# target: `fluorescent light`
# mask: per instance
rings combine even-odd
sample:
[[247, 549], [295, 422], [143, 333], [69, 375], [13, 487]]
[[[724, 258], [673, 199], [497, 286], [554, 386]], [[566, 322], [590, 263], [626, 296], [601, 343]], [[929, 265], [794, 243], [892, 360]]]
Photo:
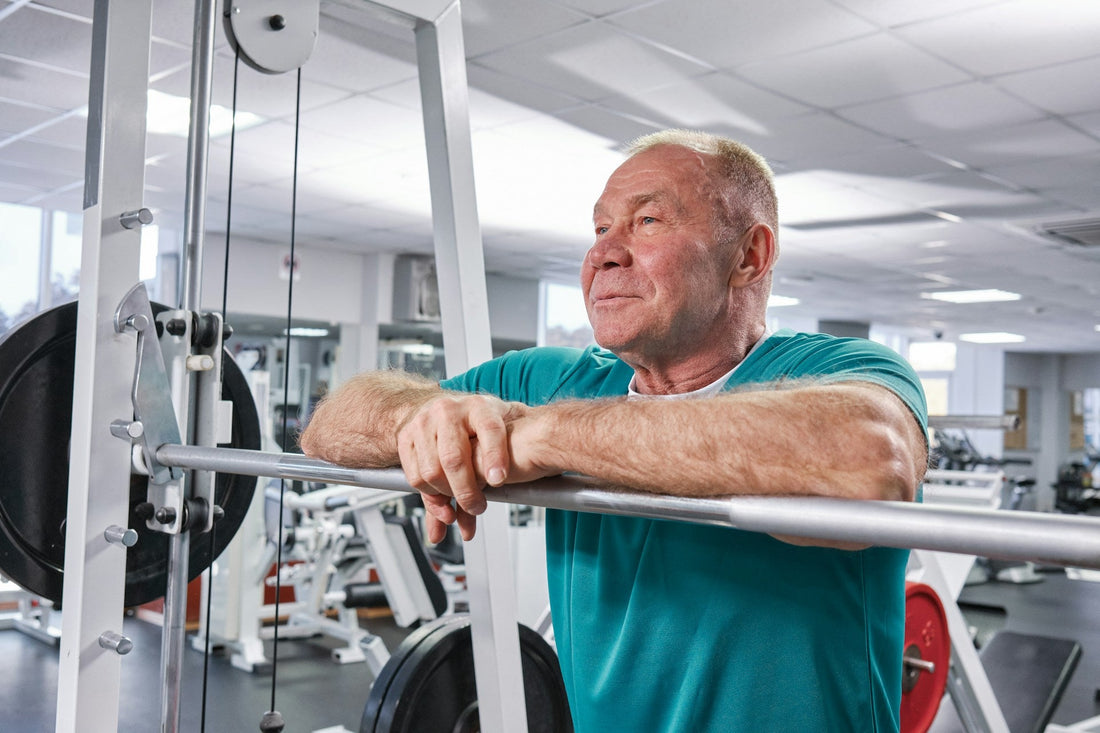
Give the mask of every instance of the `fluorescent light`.
[[961, 334], [959, 337], [960, 340], [973, 343], [986, 344], [1011, 343], [1020, 343], [1026, 340], [1023, 335], [1005, 332], [980, 332], [976, 333]]
[[921, 293], [922, 298], [938, 300], [955, 303], [976, 303], [1010, 301], [1020, 300], [1021, 294], [995, 289], [982, 289], [980, 290], [940, 291]]
[[1100, 324], [1096, 324], [1094, 327], [1094, 331], [1095, 330], [1098, 332], [1100, 332]]
[[[289, 335], [293, 337], [323, 337], [329, 335], [329, 330], [325, 328], [299, 327], [293, 327], [289, 329]], [[287, 329], [283, 329], [283, 336], [287, 335]]]
[[780, 307], [797, 305], [801, 302], [798, 298], [774, 294], [771, 294], [768, 300], [767, 307]]
[[[187, 137], [189, 132], [190, 114], [190, 99], [167, 94], [154, 90], [149, 90], [148, 95], [147, 124], [148, 132]], [[230, 133], [233, 117], [232, 110], [220, 105], [212, 104], [210, 110], [209, 137], [217, 137]], [[248, 112], [238, 111], [236, 117], [238, 131], [254, 126], [264, 121], [260, 116]]]

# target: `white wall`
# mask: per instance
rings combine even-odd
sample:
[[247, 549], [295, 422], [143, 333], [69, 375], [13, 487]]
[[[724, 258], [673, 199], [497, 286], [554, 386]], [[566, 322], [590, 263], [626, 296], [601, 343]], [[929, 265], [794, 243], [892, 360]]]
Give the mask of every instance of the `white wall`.
[[[296, 317], [335, 323], [358, 319], [363, 281], [363, 255], [305, 246], [296, 244], [295, 252], [300, 264], [299, 277], [293, 282], [293, 312]], [[288, 280], [279, 278], [283, 259], [289, 252], [289, 247], [237, 238], [231, 244], [229, 272], [229, 311], [269, 316], [285, 316], [287, 311]], [[221, 309], [221, 300], [224, 254], [224, 240], [213, 237], [207, 239], [204, 264], [202, 308]]]

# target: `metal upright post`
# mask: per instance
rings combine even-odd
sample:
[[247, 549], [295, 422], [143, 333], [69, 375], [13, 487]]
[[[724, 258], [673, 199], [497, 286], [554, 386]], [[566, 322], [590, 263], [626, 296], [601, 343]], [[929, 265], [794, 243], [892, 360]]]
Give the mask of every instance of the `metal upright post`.
[[62, 733], [117, 730], [121, 658], [131, 643], [120, 635], [123, 617], [126, 554], [123, 546], [109, 543], [103, 534], [109, 526], [126, 526], [129, 506], [131, 445], [111, 435], [110, 423], [133, 416], [130, 394], [135, 355], [134, 334], [115, 332], [115, 308], [139, 278], [140, 228], [129, 228], [142, 207], [152, 2], [137, 0], [124, 3], [95, 0], [87, 133], [83, 238], [77, 334], [71, 441], [69, 448], [69, 481], [56, 730]]
[[[432, 202], [435, 248], [447, 373], [453, 375], [492, 357], [485, 272], [474, 185], [463, 36], [458, 2], [452, 2], [431, 22], [418, 22], [415, 29]], [[481, 726], [489, 732], [527, 733], [526, 711], [516, 618], [515, 594], [508, 538], [508, 511], [504, 505], [491, 504], [479, 521], [475, 540], [466, 543], [465, 555], [471, 612], [471, 627]]]
[[[205, 224], [205, 208], [209, 139], [209, 114], [212, 92], [214, 35], [216, 24], [216, 8], [214, 0], [196, 0], [192, 56], [191, 97], [184, 209], [184, 255], [180, 310], [197, 310], [200, 306]], [[185, 529], [169, 536], [166, 591], [162, 640], [161, 699], [162, 732], [173, 733], [179, 730], [181, 711], [182, 660], [185, 643], [190, 532]], [[188, 382], [177, 396], [176, 415], [188, 416], [191, 390], [190, 379], [184, 379]], [[186, 475], [187, 497], [198, 478], [194, 471]], [[187, 423], [180, 430], [192, 440]]]

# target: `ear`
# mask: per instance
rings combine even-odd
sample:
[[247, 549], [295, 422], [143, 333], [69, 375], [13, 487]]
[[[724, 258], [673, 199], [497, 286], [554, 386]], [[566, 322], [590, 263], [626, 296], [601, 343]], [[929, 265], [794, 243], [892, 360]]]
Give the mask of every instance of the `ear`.
[[745, 232], [740, 243], [741, 250], [740, 257], [731, 273], [730, 282], [731, 287], [743, 288], [759, 282], [766, 277], [774, 265], [777, 254], [775, 236], [770, 227], [762, 223], [756, 223]]

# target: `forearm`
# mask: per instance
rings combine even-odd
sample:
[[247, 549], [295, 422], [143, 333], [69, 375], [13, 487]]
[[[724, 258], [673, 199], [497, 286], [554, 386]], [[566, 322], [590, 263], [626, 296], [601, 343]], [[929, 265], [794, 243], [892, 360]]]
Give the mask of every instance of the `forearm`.
[[443, 392], [436, 383], [407, 373], [395, 371], [379, 371], [357, 375], [321, 401], [310, 417], [306, 428], [298, 440], [303, 452], [310, 456], [349, 467], [364, 468], [398, 466], [397, 433], [417, 409]]
[[532, 443], [536, 463], [555, 470], [581, 472], [621, 485], [657, 492], [694, 496], [745, 494], [772, 495], [804, 495], [911, 500], [926, 463], [924, 440], [914, 419], [898, 398], [878, 386], [852, 383], [739, 393], [700, 400], [624, 400], [557, 403], [535, 411], [539, 438]]

